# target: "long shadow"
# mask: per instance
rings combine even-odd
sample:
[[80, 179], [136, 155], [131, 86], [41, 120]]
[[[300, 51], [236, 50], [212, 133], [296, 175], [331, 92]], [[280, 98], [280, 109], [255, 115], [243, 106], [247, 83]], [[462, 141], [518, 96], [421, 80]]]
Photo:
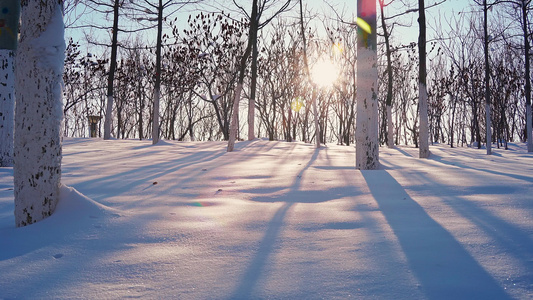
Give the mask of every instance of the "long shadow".
[[[468, 201], [461, 201], [460, 203], [456, 197], [443, 197], [442, 201], [451, 207], [455, 211], [473, 223], [485, 233], [493, 238], [496, 243], [505, 251], [508, 256], [514, 256], [516, 259], [526, 263], [531, 260], [533, 245], [533, 236], [526, 231], [493, 215], [482, 208]], [[532, 265], [533, 267], [533, 261], [531, 261]]]
[[464, 169], [469, 169], [496, 175], [505, 176], [516, 179], [525, 181], [531, 183], [533, 183], [533, 176], [525, 176], [496, 171], [484, 169], [482, 168], [477, 168], [459, 163], [460, 162], [453, 162], [449, 161], [442, 157], [434, 154], [431, 155], [429, 159], [447, 165], [458, 167]]
[[511, 299], [500, 286], [483, 267], [479, 265], [476, 261], [450, 233], [428, 215], [421, 206], [412, 199], [395, 179], [387, 172], [383, 170], [361, 172], [372, 194], [397, 238], [412, 270], [419, 281], [423, 292], [427, 295], [428, 299]]
[[[255, 256], [241, 278], [239, 284], [236, 288], [233, 293], [228, 299], [252, 299], [255, 287], [265, 276], [265, 267], [269, 261], [270, 257], [278, 242], [278, 238], [284, 226], [284, 219], [290, 209], [299, 200], [295, 198], [287, 198], [283, 197], [286, 201], [278, 210], [268, 224], [268, 227], [261, 241]], [[317, 159], [320, 149], [316, 149], [309, 161], [298, 174], [290, 187], [288, 194], [291, 194], [300, 189], [300, 179], [305, 172], [309, 169], [313, 162]], [[262, 199], [252, 200], [266, 202]]]
[[[151, 165], [150, 168], [143, 167], [130, 169], [126, 171], [81, 182], [75, 185], [75, 187], [81, 190], [87, 188], [102, 187], [102, 185], [107, 185], [120, 186], [121, 189], [129, 189], [153, 180], [157, 178], [177, 171], [183, 168], [197, 164], [212, 161], [224, 155], [226, 152], [218, 151], [198, 151], [198, 152], [180, 157], [173, 160], [159, 163]], [[133, 175], [130, 181], [130, 175]], [[85, 188], [80, 188], [81, 186]]]
[[251, 299], [255, 288], [257, 286], [258, 282], [262, 280], [265, 274], [265, 267], [277, 243], [278, 237], [284, 225], [284, 220], [287, 213], [294, 204], [287, 202], [278, 210], [268, 224], [268, 228], [253, 259], [246, 270], [241, 279], [239, 285], [229, 299]]
[[[95, 185], [100, 190], [106, 187], [118, 188], [124, 190], [128, 190], [144, 184], [150, 183], [160, 177], [180, 170], [187, 167], [212, 162], [223, 156], [229, 154], [222, 148], [218, 147], [210, 148], [182, 154], [178, 157], [172, 160], [159, 163], [153, 164], [148, 167], [132, 168], [119, 173], [84, 181], [74, 185], [78, 190], [83, 191], [94, 189]], [[161, 147], [175, 147], [177, 145], [169, 144], [145, 145], [136, 148], [141, 148], [154, 149], [152, 152], [158, 155], [161, 151]], [[242, 150], [255, 145], [255, 143], [241, 142], [236, 144], [236, 149]], [[135, 160], [136, 156], [142, 157], [147, 155], [147, 151], [128, 156], [128, 160]], [[180, 184], [184, 184], [190, 181], [194, 181], [196, 177], [190, 176], [187, 178], [181, 178]], [[230, 163], [230, 161], [223, 160], [215, 166], [219, 167]], [[71, 172], [75, 169], [71, 167], [64, 169], [65, 172]], [[91, 196], [96, 200], [102, 200], [96, 195]], [[246, 156], [244, 152], [238, 155]], [[210, 169], [215, 167], [211, 164]]]
[[407, 157], [414, 157], [412, 158], [416, 157], [412, 155], [406, 151], [398, 147], [393, 148], [396, 150]]

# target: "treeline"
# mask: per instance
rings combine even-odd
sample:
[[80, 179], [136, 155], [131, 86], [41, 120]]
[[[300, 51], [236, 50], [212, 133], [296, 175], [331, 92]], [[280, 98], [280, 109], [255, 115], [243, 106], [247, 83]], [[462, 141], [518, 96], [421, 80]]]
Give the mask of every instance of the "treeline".
[[[223, 13], [200, 13], [190, 16], [185, 29], [168, 20], [168, 33], [163, 36], [161, 79], [160, 136], [166, 139], [204, 141], [228, 139], [238, 67], [247, 42], [248, 21]], [[450, 20], [451, 30], [428, 44], [428, 106], [430, 142], [461, 146], [485, 143], [485, 84], [482, 26], [478, 13], [473, 11]], [[256, 98], [256, 136], [277, 140], [310, 142], [316, 139], [311, 99], [313, 87], [308, 81], [304, 70], [302, 34], [297, 22], [280, 15], [261, 31], [258, 38], [259, 50]], [[356, 90], [357, 30], [355, 25], [340, 20], [309, 23], [305, 33], [309, 39], [308, 52], [311, 64], [321, 56], [326, 56], [339, 66], [340, 75], [333, 86], [318, 89], [317, 100], [321, 142], [349, 145], [354, 143]], [[507, 16], [491, 26], [490, 80], [492, 141], [505, 148], [507, 142], [526, 141], [525, 67], [523, 42], [518, 26], [506, 26], [514, 22]], [[138, 39], [133, 42], [122, 42], [115, 75], [112, 135], [116, 138], [152, 139], [154, 81], [156, 76], [155, 50]], [[89, 135], [89, 116], [96, 116], [96, 136], [102, 136], [107, 97], [108, 50], [98, 56], [81, 47], [79, 42], [71, 39], [66, 50], [64, 81], [64, 132], [66, 136], [84, 137]], [[418, 50], [415, 44], [403, 45], [393, 32], [391, 36], [393, 140], [395, 144], [418, 145]], [[387, 138], [387, 117], [386, 110], [387, 84], [385, 47], [380, 45], [378, 57], [380, 142], [385, 145]], [[241, 101], [242, 111], [239, 120], [239, 138], [247, 139], [247, 101]], [[250, 75], [246, 77], [243, 99], [249, 98]]]

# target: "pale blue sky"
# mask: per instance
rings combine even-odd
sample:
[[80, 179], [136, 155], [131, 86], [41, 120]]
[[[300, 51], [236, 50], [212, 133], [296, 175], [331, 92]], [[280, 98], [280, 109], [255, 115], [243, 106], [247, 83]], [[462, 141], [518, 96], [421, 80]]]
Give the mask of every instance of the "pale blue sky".
[[[356, 6], [357, 0], [304, 0], [304, 4], [317, 13], [322, 15], [327, 14], [334, 15], [328, 3], [340, 11], [344, 10], [346, 18], [356, 15]], [[418, 35], [417, 13], [411, 13], [410, 15], [399, 19], [402, 23], [412, 25], [409, 27], [397, 27], [393, 33], [393, 42], [406, 44], [417, 41]], [[440, 13], [444, 18], [449, 17], [452, 13], [466, 9], [474, 1], [456, 0], [448, 0], [437, 7], [429, 9], [427, 13], [428, 23], [432, 23], [434, 18]], [[187, 18], [189, 14], [195, 14], [201, 10], [192, 7], [179, 12], [175, 15], [185, 29]], [[407, 9], [399, 0], [395, 0], [391, 6], [386, 8], [385, 14], [391, 16]], [[84, 21], [102, 20], [99, 22], [111, 24], [112, 20], [110, 19], [106, 21], [104, 17], [95, 13], [84, 15]], [[76, 39], [80, 39], [80, 43], [84, 44], [82, 30], [67, 30], [66, 34], [68, 37], [72, 36]], [[284, 14], [287, 16], [296, 16], [298, 12], [298, 3], [296, 0], [294, 10]], [[107, 42], [110, 38], [105, 32], [99, 31], [100, 41]], [[235, 7], [232, 0], [217, 1], [228, 7]], [[146, 31], [145, 35], [149, 41], [153, 35], [155, 38], [155, 29], [154, 32]], [[441, 0], [426, 0], [426, 7]], [[245, 8], [250, 5], [250, 0], [241, 0]], [[405, 0], [415, 7], [417, 7], [417, 1], [411, 0]], [[433, 34], [430, 29], [428, 32], [428, 38], [432, 38]], [[126, 18], [121, 18], [121, 23], [126, 22]], [[215, 11], [213, 7], [204, 9]], [[275, 0], [280, 2], [282, 0]]]

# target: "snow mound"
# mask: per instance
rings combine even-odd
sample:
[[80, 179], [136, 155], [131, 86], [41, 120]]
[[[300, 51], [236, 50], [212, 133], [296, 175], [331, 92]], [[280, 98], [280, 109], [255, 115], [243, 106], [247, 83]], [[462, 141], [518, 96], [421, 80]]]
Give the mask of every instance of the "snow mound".
[[106, 216], [112, 216], [117, 217], [121, 215], [116, 210], [108, 207], [97, 202], [84, 195], [72, 187], [62, 185], [60, 189], [60, 199], [55, 211], [49, 219], [51, 220], [58, 219], [63, 220], [77, 219], [78, 221], [82, 219], [97, 219]]
[[12, 218], [9, 227], [0, 229], [0, 241], [10, 246], [0, 250], [0, 261], [15, 259], [18, 263], [18, 259], [23, 259], [29, 255], [38, 261], [52, 256], [57, 259], [63, 256], [66, 251], [62, 245], [73, 245], [89, 238], [96, 237], [100, 231], [120, 215], [113, 209], [98, 203], [82, 194], [72, 187], [61, 185], [60, 190], [60, 199], [53, 214], [49, 217], [41, 221], [24, 227], [16, 228]]

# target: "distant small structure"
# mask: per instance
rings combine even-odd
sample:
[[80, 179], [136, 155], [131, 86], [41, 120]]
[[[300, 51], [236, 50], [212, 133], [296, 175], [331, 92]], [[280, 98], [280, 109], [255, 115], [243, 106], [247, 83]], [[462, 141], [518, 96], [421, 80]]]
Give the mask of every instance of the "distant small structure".
[[93, 138], [97, 137], [97, 132], [99, 132], [98, 127], [98, 125], [100, 121], [102, 118], [101, 116], [96, 116], [92, 115], [94, 116], [88, 116], [89, 126], [89, 135], [92, 139]]

